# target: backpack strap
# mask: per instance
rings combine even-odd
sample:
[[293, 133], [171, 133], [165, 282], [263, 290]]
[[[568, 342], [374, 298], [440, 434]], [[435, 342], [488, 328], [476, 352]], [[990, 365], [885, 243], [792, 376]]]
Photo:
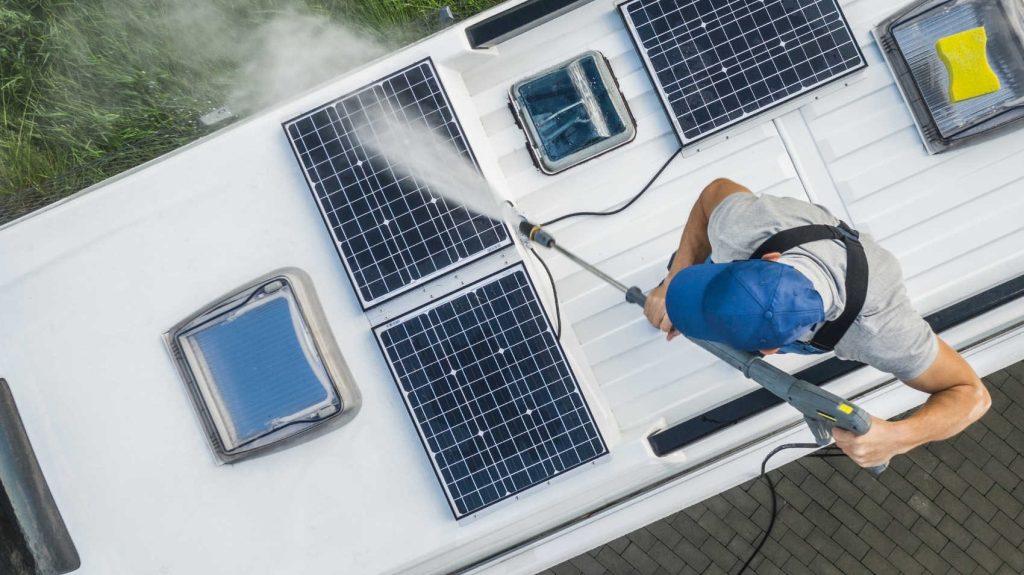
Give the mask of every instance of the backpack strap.
[[820, 225], [806, 225], [780, 231], [769, 238], [755, 250], [749, 259], [759, 259], [766, 254], [774, 252], [783, 253], [798, 246], [815, 241], [831, 239], [840, 241], [844, 244], [847, 254], [847, 265], [845, 282], [846, 300], [843, 311], [839, 317], [832, 321], [827, 322], [820, 328], [811, 341], [811, 345], [823, 351], [832, 351], [848, 330], [860, 313], [866, 300], [869, 273], [866, 255], [857, 231], [840, 221], [838, 226]]

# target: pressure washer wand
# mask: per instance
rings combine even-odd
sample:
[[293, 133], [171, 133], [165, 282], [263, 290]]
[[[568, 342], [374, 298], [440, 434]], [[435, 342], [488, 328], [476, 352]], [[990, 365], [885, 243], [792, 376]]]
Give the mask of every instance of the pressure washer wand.
[[[859, 436], [869, 432], [871, 425], [871, 416], [860, 407], [838, 396], [798, 378], [766, 362], [760, 357], [751, 353], [734, 349], [724, 344], [687, 337], [694, 343], [728, 364], [801, 412], [818, 445], [824, 446], [832, 442], [832, 428], [837, 427], [850, 431]], [[559, 252], [581, 267], [622, 292], [627, 302], [644, 307], [647, 297], [638, 286], [627, 286], [559, 245], [547, 231], [523, 218], [517, 228], [528, 239], [536, 243]], [[878, 475], [886, 469], [887, 464], [868, 468], [869, 473]]]

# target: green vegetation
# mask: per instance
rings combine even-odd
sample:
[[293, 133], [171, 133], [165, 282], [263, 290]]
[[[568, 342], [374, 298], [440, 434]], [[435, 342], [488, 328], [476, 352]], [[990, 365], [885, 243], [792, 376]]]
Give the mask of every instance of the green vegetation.
[[[297, 17], [299, 24], [329, 28], [337, 24], [374, 49], [353, 51], [348, 58], [361, 60], [417, 39], [437, 28], [437, 9], [448, 3], [459, 19], [497, 3], [493, 0], [175, 0], [0, 0], [0, 200], [17, 193], [39, 196], [29, 202], [51, 201], [178, 147], [204, 134], [197, 117], [233, 99], [248, 67], [253, 69], [252, 54], [267, 47], [257, 44], [261, 28], [281, 15]], [[339, 35], [316, 37], [338, 40]]]

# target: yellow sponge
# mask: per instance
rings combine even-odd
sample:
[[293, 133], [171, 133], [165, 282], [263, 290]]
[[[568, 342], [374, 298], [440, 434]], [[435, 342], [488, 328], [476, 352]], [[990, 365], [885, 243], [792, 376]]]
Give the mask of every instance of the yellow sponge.
[[950, 81], [949, 95], [953, 103], [998, 91], [1000, 87], [999, 80], [988, 63], [986, 48], [987, 37], [984, 27], [977, 27], [938, 39], [935, 45], [938, 55], [946, 67]]

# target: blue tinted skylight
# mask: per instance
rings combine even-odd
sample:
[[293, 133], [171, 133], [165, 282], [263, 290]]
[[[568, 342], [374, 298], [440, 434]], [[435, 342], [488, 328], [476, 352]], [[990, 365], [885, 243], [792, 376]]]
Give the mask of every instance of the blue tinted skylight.
[[334, 401], [321, 366], [315, 371], [301, 344], [289, 302], [282, 297], [276, 297], [254, 308], [204, 329], [193, 336], [212, 378], [213, 389], [234, 442], [242, 444], [269, 432], [281, 425], [313, 414]]
[[632, 140], [635, 134], [633, 123], [604, 58], [598, 52], [590, 52], [516, 83], [512, 89], [512, 100], [525, 130], [533, 152], [542, 170], [548, 173], [555, 173]]

